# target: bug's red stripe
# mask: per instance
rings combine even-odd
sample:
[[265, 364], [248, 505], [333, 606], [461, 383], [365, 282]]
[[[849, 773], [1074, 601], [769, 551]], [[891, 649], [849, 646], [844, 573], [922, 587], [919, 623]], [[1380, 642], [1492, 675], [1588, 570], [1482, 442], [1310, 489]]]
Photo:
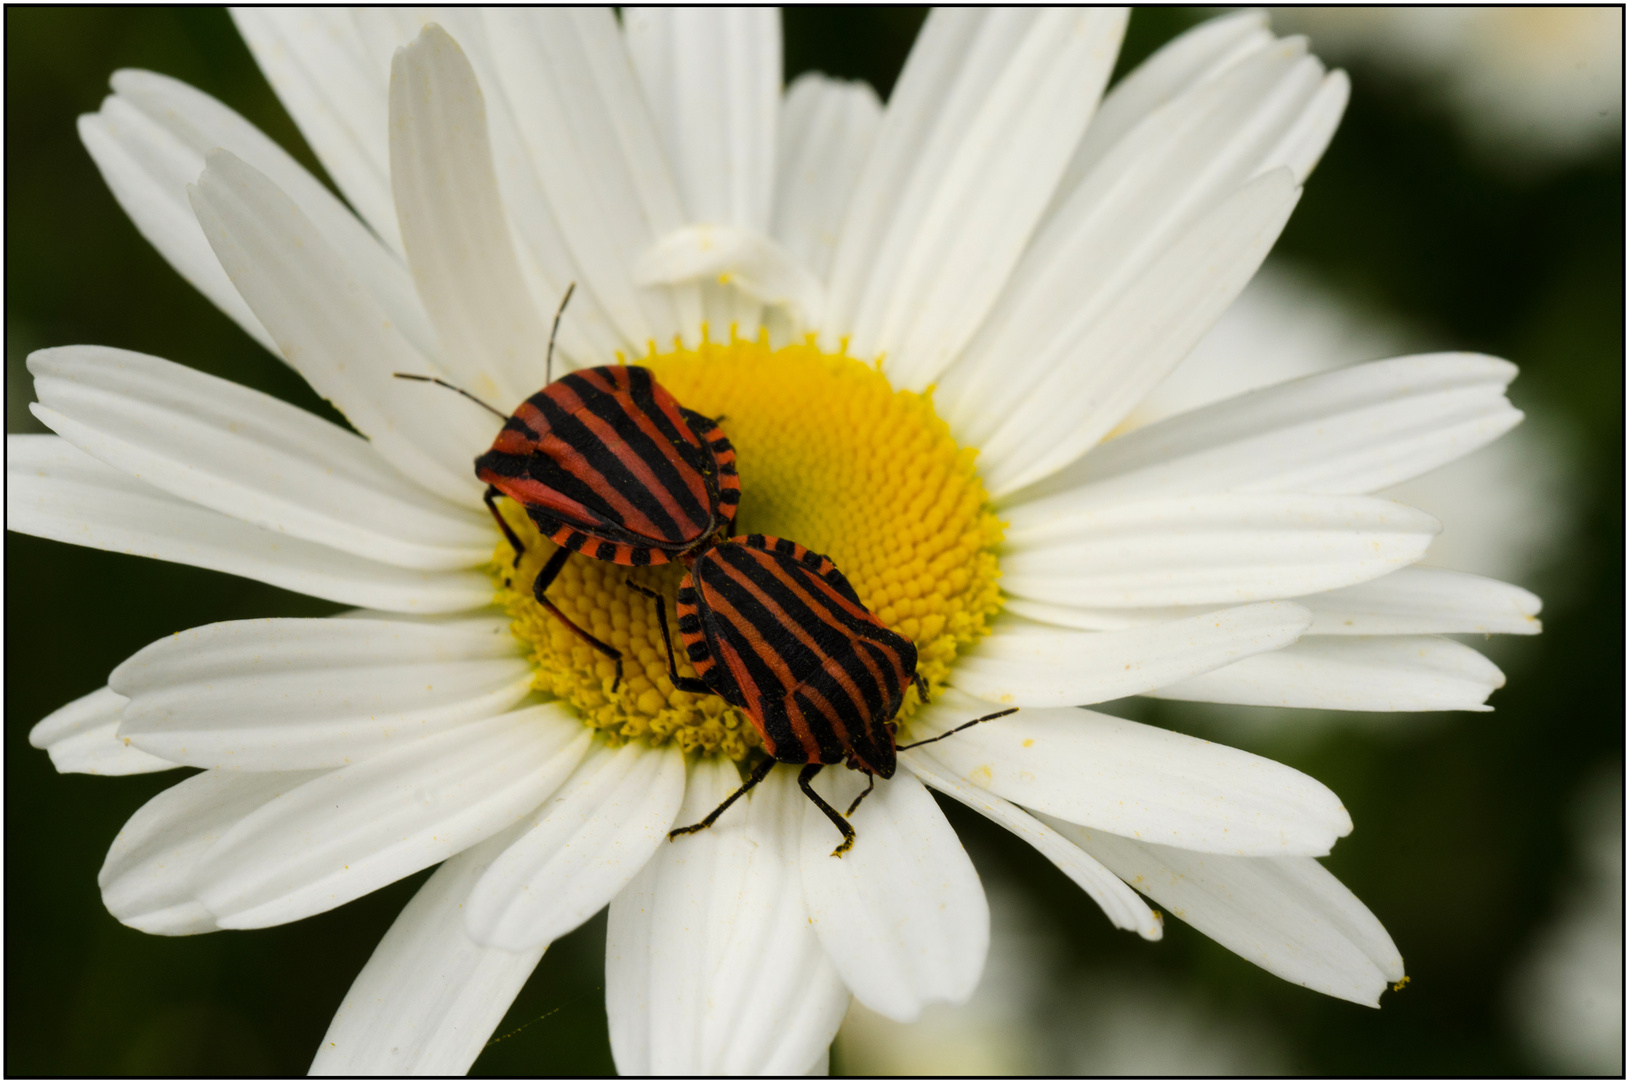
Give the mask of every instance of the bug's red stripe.
[[[774, 702], [776, 718], [788, 723], [791, 736], [805, 751], [801, 760], [824, 761], [839, 750], [842, 739], [833, 734], [827, 718], [833, 711], [826, 705], [811, 714], [797, 705], [794, 692], [802, 681], [791, 667], [781, 649], [769, 644], [768, 634], [790, 635], [822, 662], [829, 659], [804, 626], [786, 617], [782, 608], [737, 567], [721, 564], [722, 571], [774, 618], [765, 624], [759, 615], [747, 616], [714, 590], [707, 593], [712, 609], [724, 613], [739, 635], [751, 641], [751, 658], [761, 662], [757, 665], [749, 664], [742, 650], [732, 642], [724, 646], [739, 661], [730, 665], [750, 702]], [[764, 666], [773, 674], [778, 685], [763, 685], [751, 668]]]
[[709, 549], [697, 559], [680, 595], [689, 597], [683, 629], [697, 636], [704, 632], [707, 648], [690, 650], [692, 660], [712, 652], [729, 659], [703, 676], [712, 689], [744, 708], [780, 760], [834, 763], [851, 756], [863, 767], [890, 776], [896, 760], [888, 722], [895, 716], [916, 661], [912, 645], [871, 616], [830, 561], [790, 542], [754, 535]]
[[[847, 671], [838, 664], [832, 662], [833, 656], [804, 629], [800, 618], [791, 614], [786, 608], [758, 588], [759, 599], [788, 626], [793, 629], [808, 648], [819, 655], [823, 666], [847, 693], [854, 706], [863, 706], [865, 695]], [[759, 561], [763, 568], [776, 579], [812, 613], [834, 628], [837, 624], [825, 616], [820, 605], [802, 584], [804, 580], [827, 592], [832, 600], [840, 600], [834, 589], [819, 578], [810, 574], [803, 574], [799, 582], [784, 565], [769, 557], [763, 557]], [[832, 713], [832, 723], [839, 728], [841, 737], [846, 738], [845, 725]]]
[[641, 424], [647, 423], [654, 438], [682, 477], [696, 503], [704, 508], [710, 500], [703, 475], [688, 465], [671, 438], [676, 435], [692, 447], [699, 448], [702, 444], [677, 402], [663, 387], [653, 385], [653, 397], [661, 416], [667, 421], [664, 432], [648, 414], [639, 414]]
[[[794, 682], [777, 654], [770, 651], [765, 655], [754, 650], [743, 650], [727, 635], [713, 645], [715, 659], [730, 672], [734, 693], [721, 695], [733, 703], [744, 707], [754, 719], [763, 716], [765, 700], [762, 683], [769, 683], [769, 700], [779, 700]], [[731, 622], [738, 636], [743, 637], [749, 633], [751, 624], [725, 600], [709, 605], [711, 616]], [[767, 667], [778, 682], [778, 689], [772, 685], [775, 679], [759, 679], [752, 667]]]
[[[696, 522], [680, 508], [668, 482], [657, 477], [651, 462], [638, 452], [627, 438], [627, 434], [583, 403], [572, 412], [600, 441], [605, 451], [613, 455], [647, 492], [658, 500], [662, 508], [673, 521], [688, 520], [695, 529], [703, 529], [708, 522]], [[628, 408], [628, 403], [619, 397], [611, 399], [620, 418], [632, 424], [658, 449], [667, 464], [703, 507], [708, 500], [703, 480], [677, 453], [671, 442], [644, 410]], [[679, 428], [687, 427], [679, 417]]]
[[[544, 449], [566, 472], [584, 484], [615, 511], [623, 525], [632, 531], [658, 539], [666, 538], [669, 530], [653, 521], [611, 482], [598, 465], [573, 444], [555, 435], [544, 440]], [[630, 450], [612, 427], [586, 409], [582, 400], [571, 387], [555, 383], [549, 395], [563, 408], [571, 412], [599, 440], [593, 458], [598, 458], [600, 451], [611, 454], [630, 472], [638, 483], [660, 495], [659, 484], [647, 464]]]
[[[634, 383], [647, 392], [612, 396], [595, 391], [590, 380], [573, 377], [550, 386], [542, 396], [541, 407], [553, 420], [552, 437], [543, 444], [546, 456], [554, 456], [555, 440], [574, 449], [603, 475], [589, 477], [574, 461], [569, 469], [574, 479], [589, 485], [598, 498], [613, 490], [623, 502], [613, 510], [632, 531], [658, 541], [685, 546], [715, 528], [715, 501], [706, 477], [716, 469], [704, 460], [706, 451], [681, 414], [675, 427], [667, 413], [680, 414], [679, 407], [646, 373], [639, 369]], [[633, 504], [642, 521], [627, 513], [626, 503]]]
[[528, 507], [539, 507], [557, 516], [575, 519], [593, 516], [586, 506], [563, 493], [558, 488], [528, 477], [507, 477], [481, 469], [477, 474], [479, 479], [496, 487], [506, 495]]

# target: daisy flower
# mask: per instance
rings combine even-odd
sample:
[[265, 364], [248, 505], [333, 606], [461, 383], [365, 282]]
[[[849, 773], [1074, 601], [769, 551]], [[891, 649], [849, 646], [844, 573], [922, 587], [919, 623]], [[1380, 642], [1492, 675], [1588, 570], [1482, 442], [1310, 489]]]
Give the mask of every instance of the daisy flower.
[[[1387, 312], [1354, 303], [1294, 264], [1271, 259], [1209, 332], [1159, 386], [1140, 402], [1123, 426], [1129, 429], [1276, 383], [1395, 354], [1427, 335]], [[1483, 449], [1384, 490], [1383, 496], [1422, 509], [1442, 523], [1442, 530], [1418, 564], [1528, 582], [1554, 562], [1571, 533], [1575, 482], [1572, 450], [1554, 418], [1539, 415]]]
[[1486, 7], [1395, 9], [1371, 8], [1284, 8], [1279, 14], [1284, 25], [1313, 34], [1330, 55], [1364, 62], [1439, 89], [1454, 120], [1490, 164], [1509, 170], [1554, 169], [1618, 145], [1622, 134], [1623, 12], [1619, 7]]
[[[223, 104], [161, 75], [125, 70], [80, 133], [120, 203], [176, 269], [339, 408], [353, 432], [254, 392], [154, 357], [101, 347], [47, 349], [29, 358], [48, 436], [9, 438], [8, 524], [36, 535], [237, 573], [354, 607], [341, 617], [216, 623], [155, 642], [33, 730], [60, 769], [112, 773], [201, 768], [138, 810], [114, 842], [99, 880], [108, 909], [125, 924], [160, 935], [257, 928], [307, 917], [439, 863], [360, 973], [318, 1051], [313, 1072], [461, 1072], [471, 1064], [549, 943], [609, 905], [605, 993], [615, 1060], [624, 1073], [819, 1070], [851, 997], [897, 1020], [973, 992], [988, 948], [989, 911], [976, 873], [929, 789], [969, 805], [1046, 854], [1119, 926], [1156, 940], [1163, 924], [1142, 894], [1257, 964], [1312, 989], [1372, 1005], [1403, 965], [1377, 918], [1315, 861], [1352, 827], [1339, 798], [1312, 778], [1253, 755], [1079, 707], [1137, 694], [1220, 702], [1364, 709], [1479, 709], [1502, 675], [1477, 652], [1434, 634], [1530, 628], [1534, 599], [1491, 580], [1413, 569], [1438, 527], [1426, 514], [1367, 495], [1470, 451], [1514, 425], [1507, 362], [1462, 354], [1402, 358], [1273, 386], [1112, 436], [1211, 325], [1264, 259], [1342, 113], [1348, 83], [1251, 14], [1222, 18], [1179, 38], [1104, 96], [1126, 20], [1119, 10], [943, 10], [930, 15], [886, 107], [867, 88], [810, 74], [782, 92], [778, 15], [768, 10], [299, 10], [244, 9], [237, 24], [346, 202]], [[674, 691], [653, 612], [619, 567], [576, 557], [549, 592], [563, 610], [630, 660], [625, 679], [530, 599], [545, 544], [520, 514], [521, 567], [482, 507], [471, 465], [499, 425], [464, 398], [392, 374], [434, 374], [509, 409], [542, 384], [548, 316], [574, 282], [557, 358], [567, 367], [641, 362], [688, 408], [719, 418], [739, 454], [742, 529], [790, 537], [834, 559], [875, 614], [915, 642], [933, 695], [899, 716], [910, 739], [928, 738], [1002, 705], [1021, 712], [913, 751], [852, 817], [859, 842], [834, 860], [831, 826], [780, 769], [708, 831], [666, 842], [735, 788], [759, 741], [749, 722], [715, 698]], [[857, 794], [858, 777], [828, 769], [817, 784], [833, 804]], [[678, 567], [634, 570], [635, 582], [673, 596]]]

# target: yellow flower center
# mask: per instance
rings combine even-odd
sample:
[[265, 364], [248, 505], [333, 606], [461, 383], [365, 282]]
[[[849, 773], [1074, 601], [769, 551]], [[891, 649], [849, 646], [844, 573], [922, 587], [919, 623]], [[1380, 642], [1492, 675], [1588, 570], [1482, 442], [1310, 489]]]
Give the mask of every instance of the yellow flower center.
[[[958, 446], [926, 395], [894, 390], [876, 368], [844, 355], [825, 354], [809, 343], [771, 350], [766, 341], [734, 340], [651, 355], [641, 361], [684, 407], [717, 418], [736, 449], [742, 489], [737, 534], [764, 533], [793, 540], [832, 559], [873, 613], [917, 645], [920, 672], [936, 689], [959, 652], [984, 634], [1001, 603], [995, 549], [1003, 532], [974, 468], [975, 451]], [[747, 717], [718, 698], [674, 690], [652, 601], [627, 587], [628, 578], [664, 593], [672, 627], [674, 597], [685, 570], [677, 564], [633, 569], [580, 556], [571, 557], [546, 595], [581, 627], [623, 653], [623, 684], [613, 692], [615, 666], [534, 601], [531, 584], [553, 549], [518, 508], [506, 500], [499, 504], [527, 547], [519, 568], [511, 569], [512, 549], [501, 541], [493, 558], [500, 599], [535, 664], [535, 688], [575, 705], [588, 724], [617, 742], [636, 738], [741, 760], [761, 742]], [[911, 690], [899, 718], [902, 724], [919, 704]], [[695, 675], [678, 649], [680, 675]]]

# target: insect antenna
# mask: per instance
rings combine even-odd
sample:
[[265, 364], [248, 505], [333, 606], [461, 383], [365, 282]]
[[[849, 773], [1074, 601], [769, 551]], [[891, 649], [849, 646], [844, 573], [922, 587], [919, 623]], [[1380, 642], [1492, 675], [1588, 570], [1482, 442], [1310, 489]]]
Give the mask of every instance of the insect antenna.
[[474, 402], [505, 421], [509, 416], [463, 389], [436, 377], [426, 376], [396, 372], [394, 378], [431, 383], [453, 391]]
[[567, 288], [561, 300], [553, 321], [548, 345], [545, 372], [545, 385], [552, 382], [551, 373], [551, 366], [557, 334], [564, 311], [574, 293], [575, 283], [571, 282]]
[[1004, 717], [1015, 713], [1020, 710], [1016, 707], [986, 715], [957, 726], [949, 731], [933, 737], [897, 747], [896, 750], [900, 752], [945, 739], [978, 724]]

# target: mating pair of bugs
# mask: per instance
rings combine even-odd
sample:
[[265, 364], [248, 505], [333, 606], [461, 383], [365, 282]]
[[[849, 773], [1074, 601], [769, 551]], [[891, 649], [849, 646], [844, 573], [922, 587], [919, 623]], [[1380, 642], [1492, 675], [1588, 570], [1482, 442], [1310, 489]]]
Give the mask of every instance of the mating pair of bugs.
[[[615, 689], [622, 677], [622, 653], [578, 626], [545, 595], [572, 552], [625, 566], [652, 566], [679, 560], [689, 569], [677, 594], [678, 627], [684, 649], [699, 678], [679, 675], [662, 595], [628, 580], [629, 586], [652, 600], [666, 646], [671, 682], [680, 691], [715, 694], [744, 711], [761, 737], [766, 756], [738, 789], [699, 823], [670, 831], [669, 838], [705, 829], [780, 762], [802, 764], [798, 786], [843, 834], [835, 857], [850, 849], [856, 834], [847, 819], [882, 778], [894, 775], [898, 751], [932, 741], [896, 746], [896, 717], [911, 684], [927, 698], [914, 644], [872, 615], [831, 560], [785, 538], [733, 535], [741, 489], [732, 446], [715, 420], [684, 408], [643, 367], [595, 366], [550, 380], [554, 340], [572, 285], [556, 313], [548, 347], [548, 383], [508, 415], [441, 379], [403, 374], [397, 377], [437, 383], [470, 399], [506, 420], [491, 448], [475, 460], [476, 476], [488, 485], [484, 499], [519, 560], [524, 547], [494, 503], [499, 495], [515, 500], [558, 549], [539, 572], [533, 586], [537, 602], [616, 666]], [[869, 784], [842, 815], [810, 786], [824, 765], [843, 764], [867, 773]], [[954, 731], [1016, 711], [1009, 708], [959, 726]]]

